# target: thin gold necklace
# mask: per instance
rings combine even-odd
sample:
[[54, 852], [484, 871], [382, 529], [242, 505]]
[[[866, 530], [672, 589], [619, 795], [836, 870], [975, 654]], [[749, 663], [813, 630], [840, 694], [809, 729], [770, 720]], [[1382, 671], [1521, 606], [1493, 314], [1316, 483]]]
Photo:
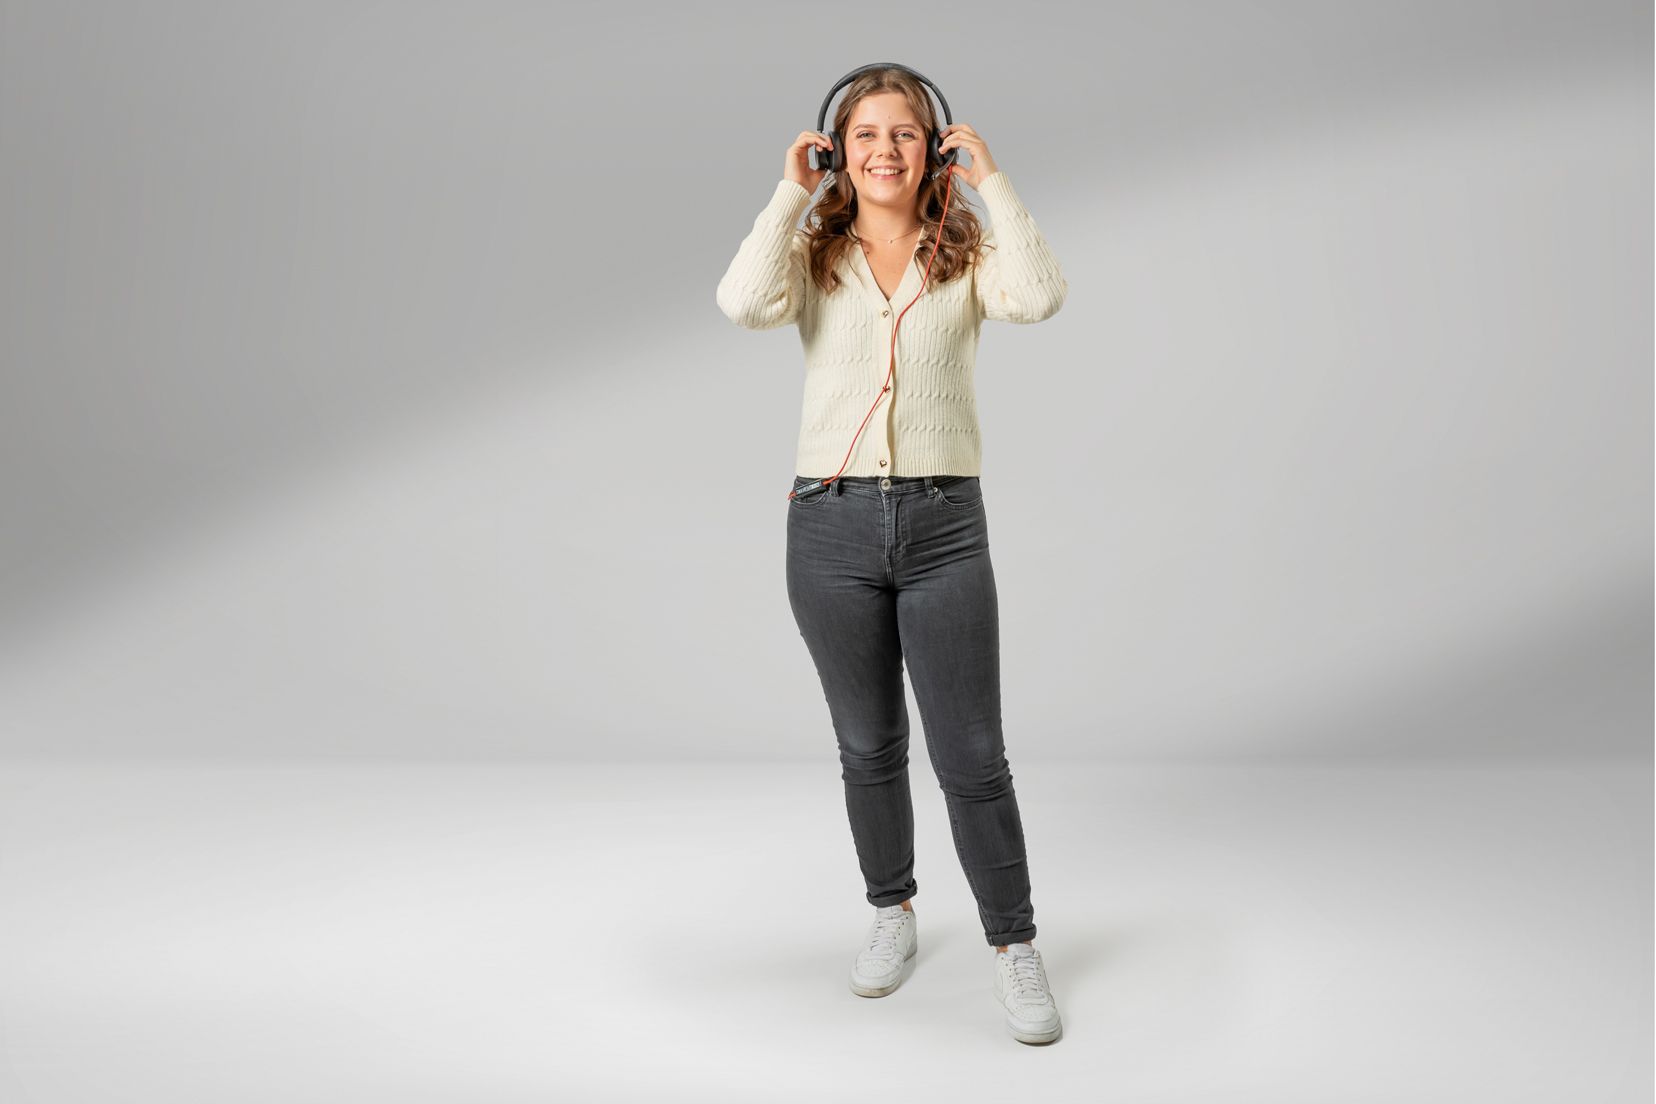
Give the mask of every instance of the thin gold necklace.
[[[887, 244], [892, 244], [899, 239], [914, 233], [918, 230], [923, 229], [924, 223], [909, 231], [889, 239], [884, 239]], [[865, 236], [853, 226], [853, 230], [861, 244]]]

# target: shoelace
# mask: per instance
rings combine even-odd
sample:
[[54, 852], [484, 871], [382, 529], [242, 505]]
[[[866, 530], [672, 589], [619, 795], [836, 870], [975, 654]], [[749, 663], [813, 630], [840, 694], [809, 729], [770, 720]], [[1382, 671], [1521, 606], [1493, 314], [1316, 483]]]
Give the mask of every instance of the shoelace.
[[904, 918], [898, 916], [876, 917], [870, 943], [863, 953], [883, 957], [890, 957], [896, 954], [896, 940]]
[[1041, 977], [1039, 959], [1033, 955], [1008, 956], [1014, 1000], [1023, 1003], [1045, 1003], [1047, 996], [1046, 989]]

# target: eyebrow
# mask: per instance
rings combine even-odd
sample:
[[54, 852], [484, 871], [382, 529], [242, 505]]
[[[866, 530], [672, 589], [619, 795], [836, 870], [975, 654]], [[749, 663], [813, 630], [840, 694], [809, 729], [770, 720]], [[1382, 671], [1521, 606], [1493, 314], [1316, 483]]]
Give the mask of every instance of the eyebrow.
[[[863, 129], [879, 129], [876, 124], [865, 122], [851, 126], [852, 131]], [[914, 129], [921, 129], [920, 124], [911, 122], [897, 124], [891, 129], [901, 129], [905, 128]]]

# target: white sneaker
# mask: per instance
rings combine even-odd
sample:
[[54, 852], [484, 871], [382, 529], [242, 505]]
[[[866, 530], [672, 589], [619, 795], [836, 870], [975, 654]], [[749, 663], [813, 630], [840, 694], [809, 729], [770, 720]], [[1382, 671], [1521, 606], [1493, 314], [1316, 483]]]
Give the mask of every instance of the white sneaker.
[[906, 960], [914, 956], [917, 949], [917, 932], [915, 914], [898, 904], [877, 908], [865, 946], [858, 954], [850, 975], [850, 988], [856, 994], [867, 997], [880, 997], [894, 991], [901, 983]]
[[1014, 1038], [1026, 1043], [1037, 1044], [1050, 1043], [1060, 1036], [1062, 1028], [1058, 1010], [1049, 989], [1040, 953], [1028, 943], [1012, 943], [1004, 951], [996, 954], [995, 994], [1006, 1010], [1008, 1026]]

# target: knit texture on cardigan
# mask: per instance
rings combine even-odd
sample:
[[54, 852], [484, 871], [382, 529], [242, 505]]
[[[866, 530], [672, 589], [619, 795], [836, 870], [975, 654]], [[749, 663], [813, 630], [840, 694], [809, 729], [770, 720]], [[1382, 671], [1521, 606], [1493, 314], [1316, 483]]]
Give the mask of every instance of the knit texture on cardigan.
[[[795, 475], [821, 479], [839, 472], [855, 436], [856, 444], [842, 476], [981, 475], [981, 437], [973, 382], [980, 326], [984, 319], [1026, 324], [1044, 320], [1060, 310], [1068, 285], [1048, 245], [1002, 170], [985, 178], [977, 190], [991, 221], [983, 233], [988, 249], [982, 262], [946, 285], [927, 279], [924, 293], [903, 316], [897, 335], [892, 390], [879, 397], [887, 372], [894, 324], [919, 290], [932, 242], [919, 241], [900, 285], [888, 301], [859, 246], [848, 250], [838, 269], [842, 285], [827, 296], [808, 278], [806, 234], [796, 224], [809, 206], [812, 194], [792, 180], [781, 180], [716, 287], [718, 307], [737, 325], [758, 331], [796, 323], [804, 351], [805, 373]], [[859, 438], [856, 431], [878, 396], [880, 400]]]

